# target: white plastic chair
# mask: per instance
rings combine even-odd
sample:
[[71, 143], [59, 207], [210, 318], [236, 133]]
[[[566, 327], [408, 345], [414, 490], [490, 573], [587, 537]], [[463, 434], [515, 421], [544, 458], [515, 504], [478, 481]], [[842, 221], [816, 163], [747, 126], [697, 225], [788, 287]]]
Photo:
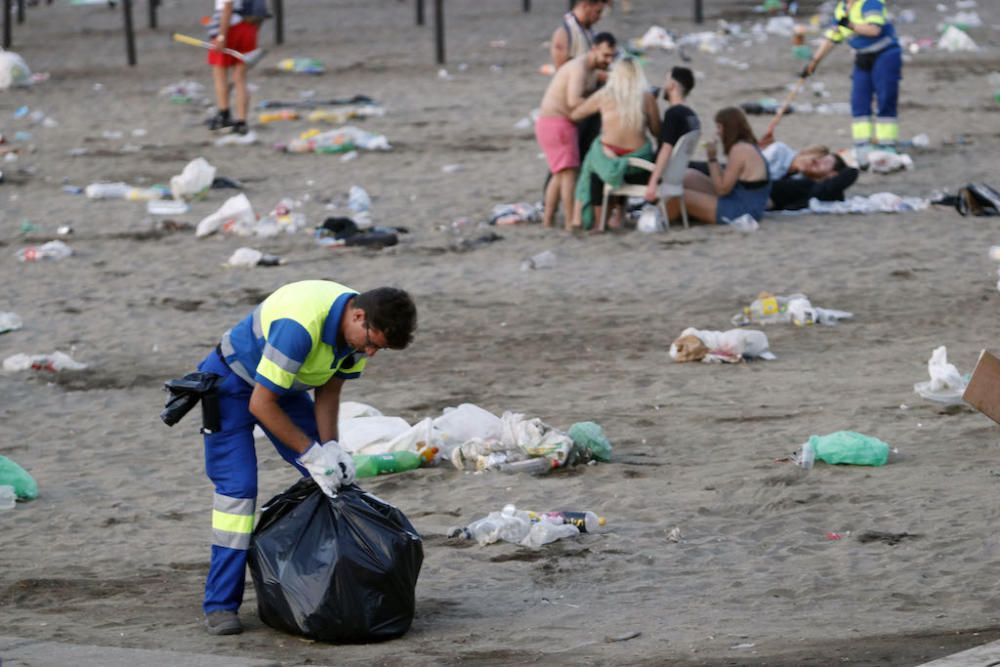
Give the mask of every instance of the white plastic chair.
[[681, 136], [674, 146], [669, 160], [664, 170], [660, 187], [658, 191], [666, 215], [667, 203], [669, 199], [680, 198], [680, 204], [683, 224], [685, 229], [689, 228], [689, 221], [683, 196], [684, 191], [683, 182], [688, 165], [700, 139], [700, 130], [693, 130]]
[[[605, 230], [608, 213], [608, 201], [610, 196], [640, 197], [644, 197], [647, 185], [641, 184], [636, 184], [624, 183], [617, 188], [613, 188], [605, 182], [603, 191], [601, 217], [598, 230], [603, 231]], [[646, 160], [639, 158], [626, 158], [630, 168], [639, 168], [651, 173], [655, 168], [655, 164]]]
[[[680, 137], [674, 146], [669, 160], [662, 177], [662, 182], [659, 188], [660, 202], [667, 222], [665, 227], [669, 231], [669, 216], [667, 212], [667, 203], [669, 199], [680, 198], [682, 218], [685, 229], [689, 229], [689, 220], [683, 198], [683, 182], [687, 167], [696, 148], [700, 137], [700, 130], [694, 130]], [[617, 188], [612, 188], [606, 183], [603, 190], [601, 220], [598, 228], [601, 232], [605, 229], [608, 212], [608, 201], [611, 196], [640, 197], [645, 195], [646, 185], [625, 183]], [[629, 167], [642, 169], [651, 173], [656, 168], [653, 163], [640, 158], [627, 158]]]

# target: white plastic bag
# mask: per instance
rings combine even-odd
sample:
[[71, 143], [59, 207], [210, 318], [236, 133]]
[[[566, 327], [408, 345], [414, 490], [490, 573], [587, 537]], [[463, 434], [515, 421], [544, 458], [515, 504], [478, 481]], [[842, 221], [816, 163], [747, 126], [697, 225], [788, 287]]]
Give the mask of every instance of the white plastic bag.
[[652, 204], [647, 204], [643, 206], [637, 221], [637, 231], [644, 233], [658, 233], [666, 230], [667, 224], [662, 210], [659, 206]]
[[930, 381], [917, 383], [914, 386], [915, 392], [925, 399], [949, 405], [963, 403], [962, 396], [968, 383], [955, 366], [947, 361], [947, 352], [945, 346], [940, 346], [933, 351], [928, 363]]
[[245, 194], [241, 193], [229, 199], [214, 213], [208, 216], [199, 222], [196, 229], [196, 237], [201, 238], [215, 233], [220, 230], [227, 231], [252, 230], [256, 223], [256, 218], [251, 203]]
[[170, 187], [172, 195], [175, 200], [181, 200], [191, 198], [212, 186], [216, 173], [216, 168], [210, 164], [202, 157], [198, 157], [187, 164], [179, 175], [173, 176], [170, 180]]
[[383, 416], [383, 413], [376, 408], [367, 404], [351, 401], [341, 401], [338, 414], [339, 418], [339, 423], [342, 424], [349, 419], [361, 417], [370, 417]]
[[[26, 63], [21, 56], [16, 53], [0, 49], [0, 90], [6, 90], [12, 87], [31, 86], [31, 73]], [[11, 21], [10, 17], [6, 17], [6, 21]]]
[[[720, 362], [735, 363], [741, 361], [745, 357], [761, 358], [767, 360], [772, 360], [777, 357], [770, 351], [767, 336], [762, 331], [747, 329], [734, 329], [726, 331], [701, 330], [690, 327], [681, 332], [680, 337], [691, 335], [697, 337], [708, 349], [708, 354], [701, 360], [705, 362]], [[678, 352], [676, 342], [670, 346], [670, 357], [677, 360]]]
[[636, 41], [638, 46], [643, 49], [647, 49], [655, 47], [670, 51], [676, 48], [676, 43], [669, 33], [662, 27], [654, 25], [650, 27], [644, 35]]
[[0, 312], [0, 333], [4, 333], [16, 330], [21, 329], [23, 325], [23, 321], [20, 316], [13, 312], [8, 312]]
[[473, 439], [499, 439], [501, 435], [501, 420], [494, 414], [474, 404], [464, 403], [455, 408], [446, 408], [441, 416], [433, 420], [433, 425], [442, 443], [442, 454], [448, 456], [453, 448]]
[[545, 456], [564, 464], [573, 445], [572, 439], [567, 435], [542, 422], [539, 418], [527, 418], [524, 414], [505, 412], [501, 418], [501, 436], [500, 440], [506, 449], [518, 448], [530, 457], [536, 457]]
[[384, 453], [388, 449], [377, 449], [378, 446], [387, 444], [412, 427], [401, 417], [385, 416], [379, 417], [361, 417], [341, 421], [339, 426], [340, 444], [343, 449], [350, 453]]
[[950, 52], [961, 52], [977, 51], [979, 47], [971, 37], [964, 31], [953, 25], [949, 25], [940, 38], [938, 44], [938, 48]]

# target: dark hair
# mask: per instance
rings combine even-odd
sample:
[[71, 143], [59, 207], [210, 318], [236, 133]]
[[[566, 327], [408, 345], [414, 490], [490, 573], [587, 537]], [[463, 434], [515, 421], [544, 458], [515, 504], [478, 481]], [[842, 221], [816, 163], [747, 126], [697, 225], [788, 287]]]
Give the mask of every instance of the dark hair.
[[681, 86], [683, 93], [685, 97], [692, 91], [695, 86], [695, 80], [693, 72], [689, 68], [677, 66], [672, 68], [670, 77]]
[[617, 42], [615, 37], [610, 32], [601, 32], [594, 36], [593, 41], [593, 48], [601, 44], [606, 43], [613, 48], [617, 48]]
[[364, 311], [367, 325], [383, 333], [386, 339], [388, 347], [394, 349], [404, 349], [412, 340], [417, 323], [416, 306], [407, 292], [401, 289], [389, 287], [381, 287], [356, 295], [353, 306]]
[[838, 154], [833, 153], [834, 163], [834, 170], [839, 173], [848, 167], [844, 159]]
[[726, 107], [715, 114], [715, 122], [722, 126], [721, 139], [723, 143], [724, 152], [728, 154], [733, 145], [741, 141], [745, 141], [752, 144], [758, 143], [753, 131], [746, 117], [741, 109], [734, 107]]

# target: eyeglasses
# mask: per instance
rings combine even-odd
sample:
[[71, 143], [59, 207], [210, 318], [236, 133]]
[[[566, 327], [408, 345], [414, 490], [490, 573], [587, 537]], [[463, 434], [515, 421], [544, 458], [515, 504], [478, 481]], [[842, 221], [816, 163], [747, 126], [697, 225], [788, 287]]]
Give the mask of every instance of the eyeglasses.
[[382, 346], [378, 345], [371, 340], [370, 335], [371, 326], [366, 320], [365, 325], [366, 338], [365, 341], [365, 349], [366, 353], [371, 351], [371, 355], [383, 349], [387, 349], [387, 346]]

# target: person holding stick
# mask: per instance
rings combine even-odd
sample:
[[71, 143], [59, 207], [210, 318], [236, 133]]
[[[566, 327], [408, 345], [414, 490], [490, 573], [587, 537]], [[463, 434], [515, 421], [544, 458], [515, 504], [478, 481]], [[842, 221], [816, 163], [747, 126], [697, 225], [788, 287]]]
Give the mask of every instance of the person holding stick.
[[[867, 166], [867, 154], [871, 148], [874, 128], [874, 141], [878, 149], [894, 152], [898, 138], [898, 105], [899, 82], [902, 77], [902, 52], [883, 0], [838, 0], [834, 12], [834, 25], [826, 32], [824, 41], [814, 56], [801, 73], [803, 78], [813, 74], [821, 61], [836, 45], [846, 40], [855, 52], [855, 61], [852, 77], [852, 135], [859, 165]], [[877, 102], [877, 112], [874, 126], [871, 117], [873, 95]]]

